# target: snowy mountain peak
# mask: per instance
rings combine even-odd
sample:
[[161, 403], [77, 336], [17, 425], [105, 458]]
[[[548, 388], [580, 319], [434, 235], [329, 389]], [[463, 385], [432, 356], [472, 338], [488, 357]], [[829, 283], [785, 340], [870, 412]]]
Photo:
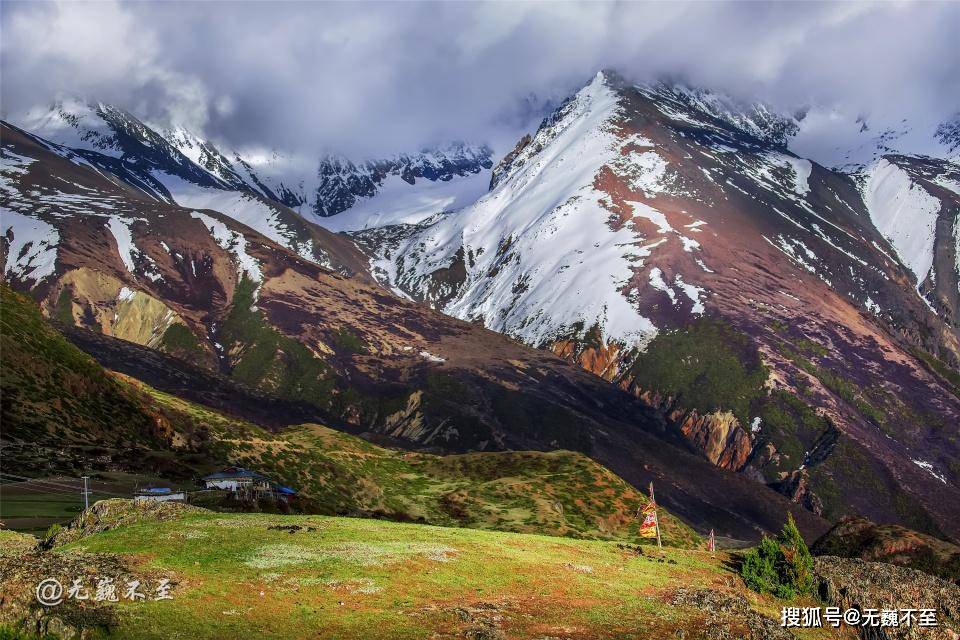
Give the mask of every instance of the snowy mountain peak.
[[946, 148], [947, 158], [954, 162], [960, 162], [960, 111], [950, 119], [939, 125], [935, 133], [936, 139]]
[[695, 118], [704, 117], [723, 123], [766, 144], [785, 149], [789, 141], [798, 131], [797, 118], [777, 113], [767, 105], [761, 102], [743, 103], [721, 92], [700, 88], [692, 88], [681, 83], [661, 81], [653, 84], [642, 85], [638, 88], [655, 100], [665, 102], [679, 108]]
[[328, 156], [322, 159], [318, 171], [319, 182], [313, 203], [313, 212], [320, 217], [330, 217], [344, 212], [366, 199], [373, 198], [392, 175], [411, 185], [416, 185], [418, 180], [449, 182], [455, 178], [464, 178], [478, 174], [492, 167], [492, 152], [489, 147], [453, 143], [446, 146], [425, 150], [412, 154], [400, 154], [382, 159], [375, 159], [356, 163], [342, 156]]

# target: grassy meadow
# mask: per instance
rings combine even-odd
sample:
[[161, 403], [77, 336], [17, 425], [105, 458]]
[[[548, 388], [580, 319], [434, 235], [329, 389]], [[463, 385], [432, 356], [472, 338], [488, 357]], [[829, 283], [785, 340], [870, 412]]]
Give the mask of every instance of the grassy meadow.
[[[365, 639], [370, 638], [633, 638], [696, 637], [718, 622], [717, 615], [677, 599], [678, 589], [706, 589], [742, 599], [752, 615], [779, 616], [779, 602], [747, 591], [729, 566], [728, 555], [668, 548], [660, 552], [607, 541], [592, 541], [340, 517], [194, 512], [171, 519], [130, 524], [77, 540], [50, 552], [70, 560], [109, 554], [121, 557], [132, 574], [171, 579], [173, 600], [116, 603], [112, 637], [136, 639], [211, 639], [228, 637]], [[733, 633], [746, 632], [746, 620], [735, 614], [720, 619]], [[820, 630], [801, 637], [829, 638], [831, 633]]]

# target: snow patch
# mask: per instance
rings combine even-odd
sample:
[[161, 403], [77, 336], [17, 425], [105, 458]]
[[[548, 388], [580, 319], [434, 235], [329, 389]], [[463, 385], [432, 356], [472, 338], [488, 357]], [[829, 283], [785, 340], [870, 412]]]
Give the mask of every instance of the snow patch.
[[118, 294], [118, 302], [128, 302], [132, 300], [137, 296], [137, 292], [123, 285]]
[[439, 363], [445, 362], [444, 358], [437, 356], [425, 350], [419, 351], [419, 355], [430, 362]]
[[119, 256], [127, 269], [131, 274], [135, 273], [134, 251], [137, 251], [134, 244], [129, 220], [115, 216], [110, 216], [107, 220], [107, 226], [114, 238], [118, 247]]
[[168, 174], [154, 174], [167, 187], [176, 203], [186, 208], [215, 210], [247, 226], [302, 257], [316, 263], [313, 241], [309, 238], [301, 238], [298, 230], [291, 225], [290, 220], [285, 220], [280, 207], [248, 193], [201, 187]]
[[891, 244], [902, 262], [916, 276], [918, 284], [923, 282], [929, 274], [932, 267], [936, 222], [941, 205], [940, 201], [928, 193], [920, 185], [914, 183], [907, 172], [885, 159], [881, 159], [866, 169], [863, 185], [864, 200], [874, 225]]
[[662, 234], [671, 232], [673, 229], [664, 214], [646, 204], [639, 202], [629, 202], [633, 209], [634, 217], [646, 219], [654, 223], [658, 228], [658, 232]]
[[665, 184], [667, 165], [666, 161], [657, 153], [653, 151], [647, 151], [640, 153], [631, 150], [629, 153], [616, 159], [611, 165], [619, 176], [625, 179], [632, 190], [641, 192], [648, 197], [652, 197], [665, 190]]
[[650, 285], [655, 289], [668, 294], [672, 305], [676, 304], [677, 300], [675, 291], [667, 284], [663, 277], [663, 273], [659, 267], [653, 267], [649, 274], [649, 279]]
[[206, 214], [196, 211], [191, 211], [191, 216], [202, 222], [218, 245], [232, 254], [235, 258], [238, 272], [241, 276], [245, 274], [253, 281], [259, 283], [263, 281], [263, 277], [259, 262], [247, 253], [247, 240], [241, 233], [231, 230], [222, 222]]
[[678, 274], [675, 277], [674, 284], [682, 290], [693, 303], [691, 313], [695, 315], [701, 315], [706, 311], [700, 296], [704, 294], [705, 289], [692, 284], [685, 283], [682, 279], [682, 275]]
[[925, 461], [921, 459], [912, 459], [911, 461], [916, 465], [929, 473], [935, 478], [945, 484], [948, 484], [945, 476], [941, 474], [936, 472], [932, 463]]
[[0, 209], [0, 228], [9, 243], [4, 272], [22, 279], [31, 279], [36, 284], [53, 274], [55, 270], [57, 255], [57, 249], [60, 239], [57, 229], [44, 221], [12, 211], [4, 207]]

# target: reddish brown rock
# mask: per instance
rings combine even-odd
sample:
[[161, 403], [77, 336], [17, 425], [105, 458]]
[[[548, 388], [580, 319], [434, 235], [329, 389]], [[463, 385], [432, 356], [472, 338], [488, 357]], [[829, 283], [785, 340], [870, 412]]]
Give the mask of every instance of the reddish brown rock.
[[690, 411], [683, 415], [679, 409], [669, 415], [672, 422], [679, 425], [678, 430], [691, 445], [712, 463], [721, 468], [738, 471], [744, 467], [752, 451], [753, 444], [748, 434], [741, 428], [737, 419], [731, 412], [718, 411], [701, 416], [696, 410]]

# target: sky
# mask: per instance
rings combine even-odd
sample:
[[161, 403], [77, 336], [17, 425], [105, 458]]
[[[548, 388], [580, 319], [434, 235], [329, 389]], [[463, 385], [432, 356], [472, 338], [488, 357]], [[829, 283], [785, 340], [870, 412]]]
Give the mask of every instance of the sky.
[[0, 110], [6, 119], [61, 97], [74, 96], [118, 105], [155, 124], [177, 123], [234, 148], [258, 148], [371, 157], [456, 140], [488, 143], [500, 154], [511, 147], [519, 134], [534, 127], [546, 111], [588, 81], [599, 68], [612, 68], [638, 83], [667, 76], [724, 92], [742, 101], [762, 100], [781, 110], [813, 109], [803, 143], [813, 151], [850, 133], [850, 123], [861, 115], [871, 122], [898, 122], [905, 117], [925, 131], [960, 110], [960, 2], [709, 2], [341, 3], [301, 2], [26, 2], [0, 1]]

